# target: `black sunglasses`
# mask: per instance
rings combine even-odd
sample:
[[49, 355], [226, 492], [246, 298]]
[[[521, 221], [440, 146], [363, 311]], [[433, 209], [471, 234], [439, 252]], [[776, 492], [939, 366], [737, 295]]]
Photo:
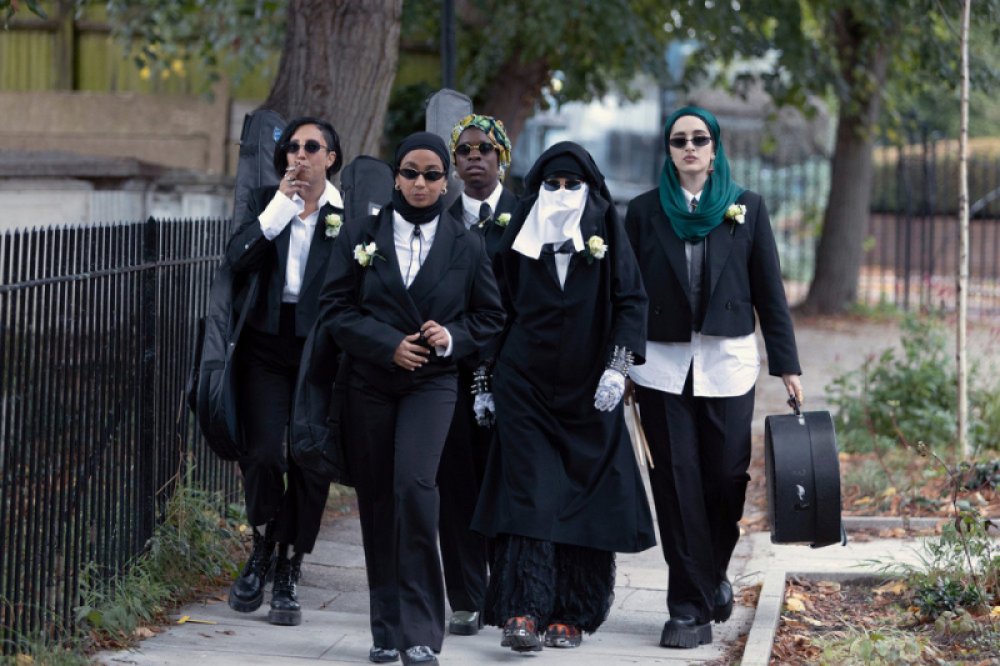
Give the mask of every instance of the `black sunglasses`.
[[497, 149], [495, 145], [489, 142], [483, 142], [476, 144], [464, 143], [456, 146], [455, 151], [457, 155], [466, 156], [470, 155], [473, 149], [477, 150], [480, 155], [487, 155]]
[[290, 154], [295, 154], [299, 152], [300, 148], [304, 148], [307, 153], [314, 154], [321, 150], [328, 150], [327, 147], [314, 140], [307, 140], [304, 144], [294, 141], [289, 142], [286, 147], [286, 152]]
[[669, 145], [674, 148], [679, 149], [684, 149], [689, 141], [696, 147], [699, 148], [707, 146], [711, 141], [711, 136], [698, 135], [689, 138], [687, 137], [671, 137], [668, 141]]
[[431, 170], [425, 172], [421, 172], [411, 168], [400, 168], [397, 173], [405, 179], [413, 181], [417, 179], [418, 177], [423, 176], [426, 181], [431, 182], [435, 182], [440, 180], [445, 177], [445, 173], [441, 171]]
[[578, 190], [582, 184], [581, 180], [574, 179], [552, 178], [543, 181], [543, 187], [549, 191], [555, 191], [563, 187], [568, 190], [573, 191]]

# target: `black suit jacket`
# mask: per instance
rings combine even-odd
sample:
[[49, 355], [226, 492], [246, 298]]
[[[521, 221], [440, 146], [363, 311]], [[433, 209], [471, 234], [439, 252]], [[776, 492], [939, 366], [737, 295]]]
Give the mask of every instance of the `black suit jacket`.
[[[445, 210], [440, 217], [433, 244], [423, 265], [409, 288], [404, 285], [394, 247], [391, 206], [386, 206], [379, 214], [346, 224], [336, 242], [320, 299], [320, 321], [340, 348], [352, 358], [353, 370], [374, 386], [387, 391], [403, 390], [421, 380], [456, 370], [456, 361], [478, 352], [499, 333], [504, 320], [500, 297], [483, 241], [477, 233], [469, 231]], [[452, 337], [453, 354], [441, 358], [432, 350], [428, 364], [414, 371], [403, 370], [392, 362], [393, 354], [404, 337], [419, 331], [422, 324], [431, 319], [447, 328]], [[363, 268], [353, 255], [356, 245], [376, 243], [378, 256]]]
[[[518, 203], [517, 196], [505, 188], [503, 188], [496, 208], [493, 212], [493, 216], [483, 224], [473, 226], [471, 230], [476, 230], [484, 236], [488, 254], [491, 259], [497, 255], [506, 226], [497, 223], [497, 218], [503, 214], [512, 214]], [[462, 224], [464, 219], [464, 211], [461, 196], [448, 208], [452, 216]]]
[[[782, 282], [776, 245], [763, 198], [747, 190], [736, 201], [747, 206], [744, 225], [725, 220], [709, 233], [705, 268], [709, 288], [701, 331], [705, 335], [732, 337], [745, 336], [755, 331], [755, 310], [764, 336], [770, 375], [801, 374], [791, 318]], [[693, 317], [689, 299], [690, 288], [684, 241], [677, 236], [660, 204], [658, 190], [653, 189], [634, 199], [628, 206], [625, 224], [627, 234], [637, 257], [649, 300], [648, 323], [648, 340], [664, 342], [683, 342], [691, 339]]]
[[[260, 271], [259, 295], [247, 316], [247, 324], [257, 330], [271, 334], [278, 334], [282, 293], [284, 287], [290, 241], [291, 223], [270, 241], [263, 235], [258, 218], [277, 192], [277, 187], [257, 188], [251, 192], [247, 215], [235, 232], [227, 248], [226, 257], [236, 275], [244, 277], [253, 271]], [[334, 239], [326, 236], [325, 216], [332, 213], [343, 215], [343, 209], [327, 204], [320, 209], [303, 276], [296, 312], [295, 334], [305, 339], [318, 315], [318, 300]]]

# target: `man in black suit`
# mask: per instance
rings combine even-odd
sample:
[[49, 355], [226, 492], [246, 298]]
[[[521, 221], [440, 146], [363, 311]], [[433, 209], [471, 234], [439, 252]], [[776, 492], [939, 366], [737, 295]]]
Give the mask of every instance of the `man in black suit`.
[[[485, 595], [488, 572], [488, 544], [485, 538], [469, 529], [481, 485], [492, 433], [481, 405], [483, 425], [476, 422], [472, 392], [476, 367], [481, 359], [469, 358], [459, 363], [459, 391], [454, 415], [438, 473], [440, 499], [440, 542], [448, 600], [453, 612], [449, 620], [449, 632], [456, 635], [475, 635], [481, 625], [481, 610]], [[517, 196], [502, 186], [502, 179], [509, 169], [511, 148], [502, 122], [489, 116], [469, 115], [461, 120], [452, 131], [450, 146], [457, 173], [464, 183], [464, 191], [448, 211], [469, 229], [484, 236], [488, 255], [492, 259], [496, 253], [508, 221], [517, 203]]]
[[248, 452], [239, 462], [243, 477], [248, 519], [253, 528], [253, 552], [230, 591], [229, 606], [240, 612], [252, 612], [261, 605], [267, 573], [274, 567], [274, 587], [268, 620], [273, 624], [298, 625], [302, 618], [295, 592], [303, 555], [313, 550], [330, 484], [299, 468], [287, 454], [286, 437], [304, 341], [318, 314], [318, 299], [333, 243], [342, 223], [343, 205], [340, 193], [329, 181], [343, 162], [338, 135], [328, 122], [307, 116], [289, 122], [277, 144], [273, 165], [281, 178], [279, 186], [252, 191], [247, 214], [231, 240], [225, 254], [237, 281], [244, 283], [255, 273], [259, 284], [256, 302], [236, 304], [249, 310], [236, 354], [237, 404], [241, 435]]
[[727, 621], [733, 609], [733, 591], [726, 572], [738, 538], [749, 474], [754, 393], [760, 362], [754, 330], [756, 312], [764, 337], [770, 374], [781, 377], [790, 395], [802, 402], [800, 371], [792, 323], [782, 282], [776, 246], [764, 202], [758, 194], [744, 190], [731, 180], [718, 123], [711, 113], [697, 107], [684, 107], [669, 117], [665, 129], [667, 157], [658, 187], [630, 202], [624, 226], [638, 261], [649, 298], [647, 360], [631, 374], [654, 466], [649, 473], [660, 530], [660, 540], [669, 569], [667, 603], [670, 615], [659, 640], [663, 647], [692, 648], [712, 641], [711, 622]]

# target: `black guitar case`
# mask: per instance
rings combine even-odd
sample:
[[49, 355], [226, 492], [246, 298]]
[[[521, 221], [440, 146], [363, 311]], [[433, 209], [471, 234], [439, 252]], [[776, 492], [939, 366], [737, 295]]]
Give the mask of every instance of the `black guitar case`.
[[847, 539], [841, 518], [840, 472], [836, 436], [831, 415], [826, 411], [800, 412], [796, 403], [793, 414], [765, 417], [765, 461], [769, 517], [772, 544], [807, 544], [818, 547], [839, 543], [846, 545]]

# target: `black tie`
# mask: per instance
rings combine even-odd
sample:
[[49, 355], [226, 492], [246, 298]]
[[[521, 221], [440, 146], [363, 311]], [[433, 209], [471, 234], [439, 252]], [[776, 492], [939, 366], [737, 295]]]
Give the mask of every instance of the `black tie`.
[[[707, 243], [703, 239], [696, 242], [689, 243], [691, 250], [691, 258], [689, 268], [690, 294], [690, 306], [692, 314], [692, 329], [700, 333], [704, 312], [704, 306], [703, 297], [707, 291], [704, 281], [704, 268]], [[698, 198], [692, 198], [690, 205], [691, 212], [695, 212], [698, 204]]]
[[478, 224], [482, 225], [489, 220], [492, 216], [492, 210], [488, 202], [483, 202], [480, 207]]

